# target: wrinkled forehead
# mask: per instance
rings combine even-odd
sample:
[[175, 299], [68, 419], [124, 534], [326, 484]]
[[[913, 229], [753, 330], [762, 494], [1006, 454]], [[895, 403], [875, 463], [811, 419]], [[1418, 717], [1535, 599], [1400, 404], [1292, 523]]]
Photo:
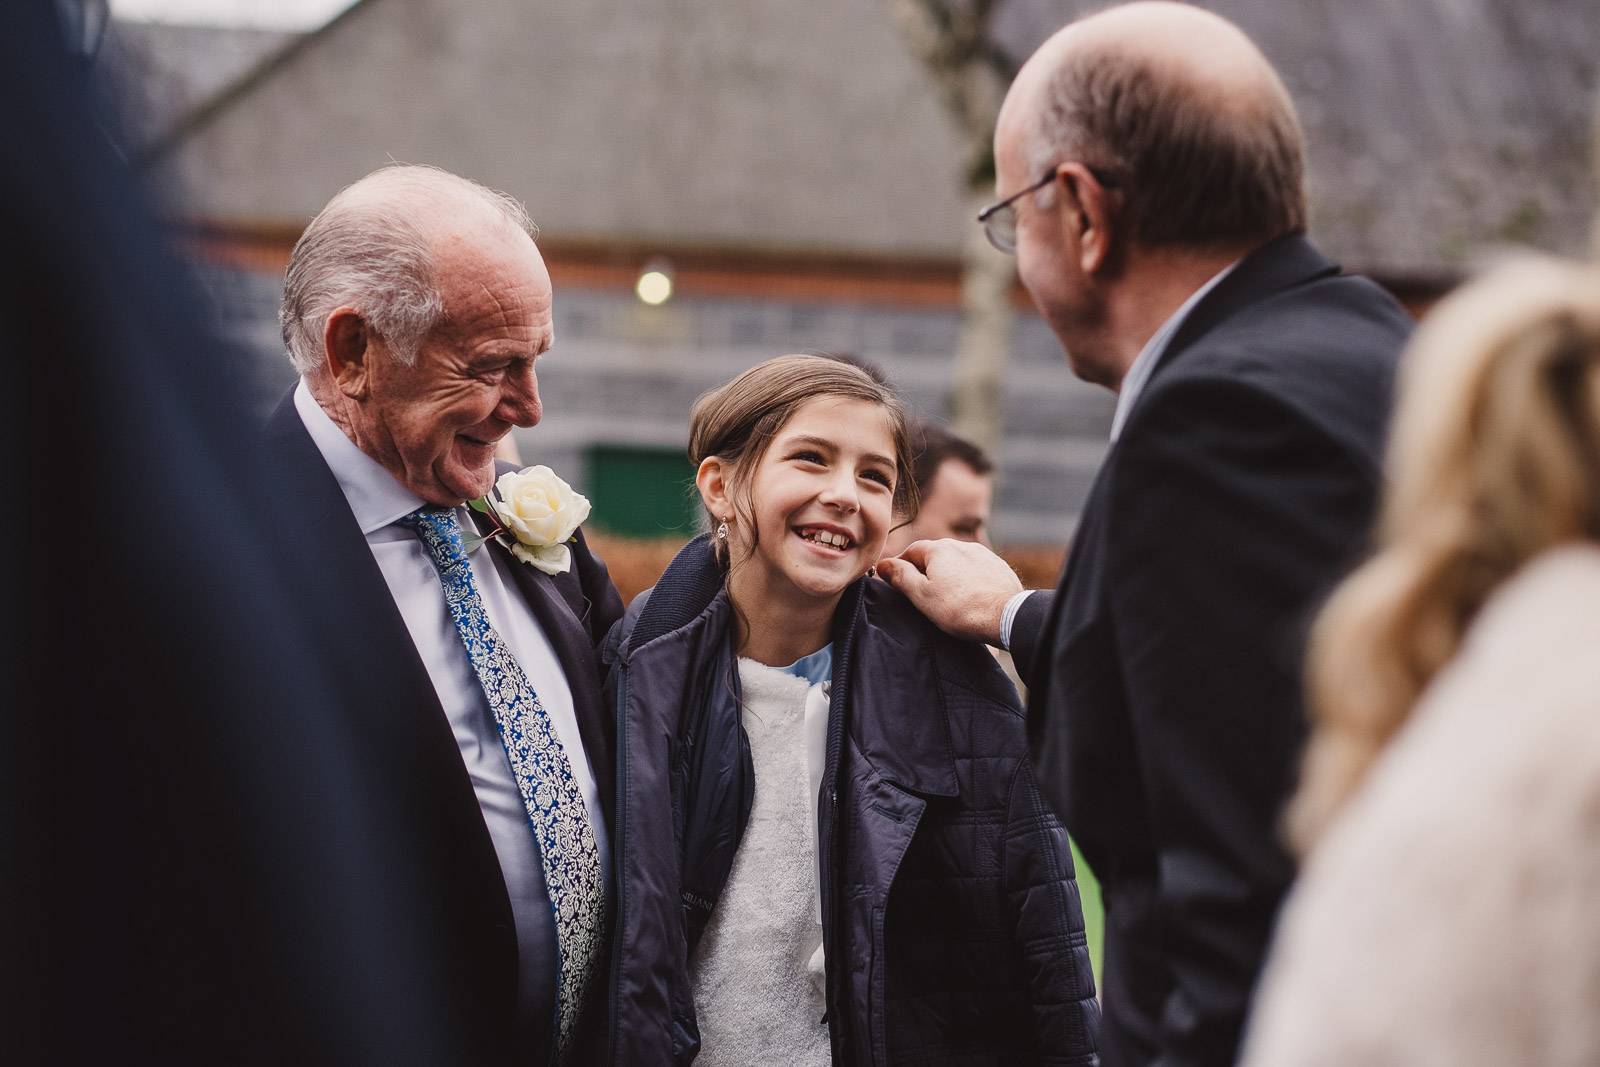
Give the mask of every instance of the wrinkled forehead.
[[529, 236], [503, 217], [470, 212], [454, 217], [437, 217], [423, 231], [433, 257], [437, 283], [448, 304], [453, 294], [486, 288], [493, 294], [503, 290], [514, 291], [522, 301], [530, 300], [548, 307], [551, 297], [551, 284], [547, 268], [536, 245]]
[[479, 275], [494, 274], [509, 277], [537, 279], [545, 289], [549, 287], [549, 276], [540, 252], [531, 238], [507, 220], [492, 216], [465, 215], [457, 218], [437, 218], [422, 229], [434, 259], [442, 284], [461, 274]]

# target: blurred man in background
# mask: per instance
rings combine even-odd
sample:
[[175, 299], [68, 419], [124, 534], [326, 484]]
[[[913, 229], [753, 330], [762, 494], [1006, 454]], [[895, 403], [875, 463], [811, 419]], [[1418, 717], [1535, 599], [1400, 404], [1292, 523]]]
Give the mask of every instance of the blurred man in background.
[[884, 555], [896, 556], [914, 541], [947, 538], [989, 545], [989, 524], [992, 496], [993, 463], [981, 449], [929, 420], [918, 420], [912, 428], [913, 476], [921, 493], [919, 510], [913, 521], [890, 532]]

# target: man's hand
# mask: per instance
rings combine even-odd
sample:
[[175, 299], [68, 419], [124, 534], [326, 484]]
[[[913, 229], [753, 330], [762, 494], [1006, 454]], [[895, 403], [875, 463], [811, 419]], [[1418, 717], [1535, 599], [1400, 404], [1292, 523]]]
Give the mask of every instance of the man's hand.
[[877, 564], [878, 574], [906, 595], [928, 619], [951, 636], [1001, 646], [1001, 619], [1006, 602], [1024, 587], [1008, 564], [988, 548], [972, 542], [944, 539], [911, 543], [899, 557], [886, 558]]

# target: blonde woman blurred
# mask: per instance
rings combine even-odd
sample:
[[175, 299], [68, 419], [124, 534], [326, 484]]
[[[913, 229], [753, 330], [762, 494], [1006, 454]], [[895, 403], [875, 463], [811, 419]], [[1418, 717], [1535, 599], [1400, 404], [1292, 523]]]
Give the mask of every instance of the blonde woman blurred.
[[1600, 271], [1541, 260], [1507, 268], [1449, 297], [1424, 324], [1406, 358], [1390, 459], [1390, 483], [1376, 556], [1341, 587], [1318, 622], [1310, 653], [1310, 690], [1316, 719], [1302, 786], [1289, 815], [1295, 844], [1310, 855], [1283, 915], [1242, 1062], [1252, 1067], [1600, 1064]]

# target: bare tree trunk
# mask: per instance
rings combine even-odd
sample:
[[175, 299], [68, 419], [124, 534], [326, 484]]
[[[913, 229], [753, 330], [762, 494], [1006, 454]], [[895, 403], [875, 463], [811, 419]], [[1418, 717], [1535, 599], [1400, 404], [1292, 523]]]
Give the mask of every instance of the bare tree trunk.
[[[997, 251], [987, 241], [980, 226], [973, 224], [962, 246], [962, 320], [948, 398], [953, 431], [998, 458], [998, 448], [1004, 433], [1004, 420], [1002, 388], [1009, 357], [1014, 311], [1011, 297], [1016, 276], [1014, 259]], [[972, 218], [992, 196], [992, 190], [973, 191], [967, 200]]]
[[1011, 294], [1015, 278], [1015, 261], [991, 248], [973, 219], [993, 192], [992, 138], [1000, 104], [1015, 72], [1007, 58], [988, 39], [988, 22], [996, 0], [885, 0], [912, 49], [934, 79], [963, 138], [965, 158], [953, 161], [968, 194], [968, 227], [962, 253], [962, 322], [948, 403], [955, 432], [994, 454], [1003, 433], [1001, 390], [1009, 354], [1013, 314]]

